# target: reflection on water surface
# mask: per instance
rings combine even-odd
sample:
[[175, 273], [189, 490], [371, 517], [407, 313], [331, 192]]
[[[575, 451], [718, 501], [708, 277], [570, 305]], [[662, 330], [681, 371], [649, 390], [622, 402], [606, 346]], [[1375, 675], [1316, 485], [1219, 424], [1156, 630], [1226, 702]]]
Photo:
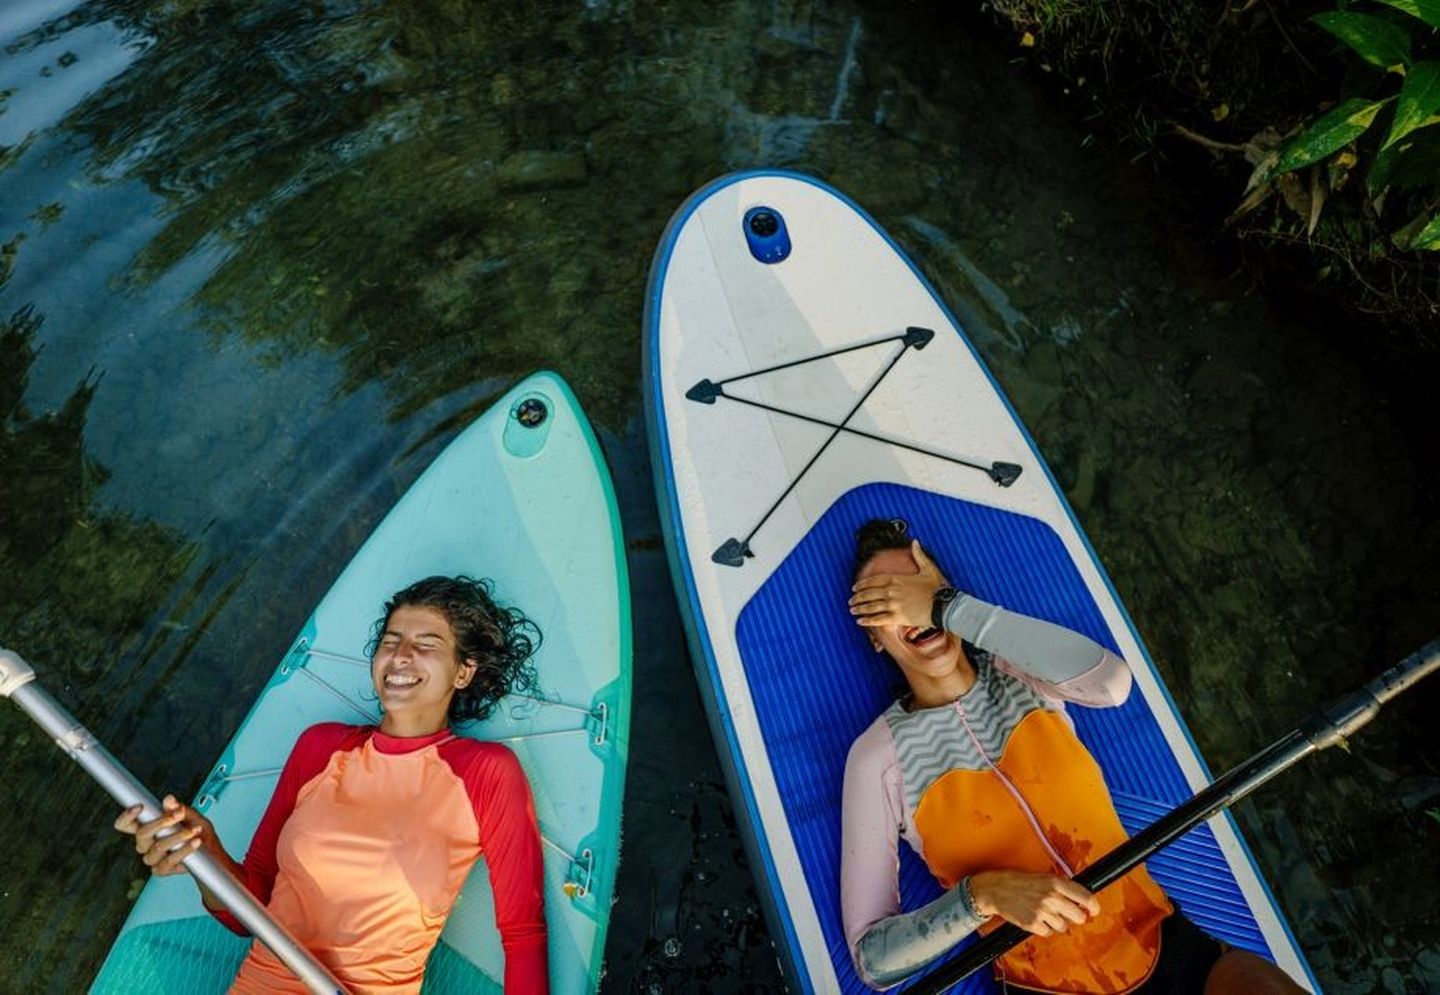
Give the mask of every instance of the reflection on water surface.
[[[0, 639], [38, 662], [51, 686], [151, 785], [194, 788], [310, 608], [389, 505], [463, 423], [524, 372], [550, 366], [571, 382], [601, 429], [625, 512], [638, 610], [635, 721], [624, 860], [608, 958], [611, 991], [768, 990], [779, 982], [696, 695], [665, 572], [639, 419], [639, 329], [646, 267], [667, 217], [687, 194], [714, 175], [755, 164], [812, 170], [856, 197], [906, 246], [968, 326], [1067, 489], [1214, 769], [1239, 761], [1319, 703], [1432, 636], [1440, 595], [1427, 563], [1440, 545], [1434, 427], [1405, 381], [1323, 314], [1288, 316], [1212, 263], [1147, 176], [1083, 141], [1084, 123], [1049, 106], [1005, 59], [1003, 40], [945, 14], [861, 3], [640, 4], [47, 2], [23, 0], [0, 9], [0, 509]], [[1327, 992], [1418, 991], [1440, 988], [1440, 909], [1425, 882], [1440, 879], [1440, 753], [1419, 719], [1436, 692], [1423, 686], [1363, 734], [1350, 756], [1319, 757], [1244, 805], [1238, 817]], [[0, 711], [0, 776], [16, 801], [0, 817], [7, 862], [0, 883], [0, 989], [69, 992], [88, 981], [141, 878], [108, 826], [110, 806], [9, 710]]]

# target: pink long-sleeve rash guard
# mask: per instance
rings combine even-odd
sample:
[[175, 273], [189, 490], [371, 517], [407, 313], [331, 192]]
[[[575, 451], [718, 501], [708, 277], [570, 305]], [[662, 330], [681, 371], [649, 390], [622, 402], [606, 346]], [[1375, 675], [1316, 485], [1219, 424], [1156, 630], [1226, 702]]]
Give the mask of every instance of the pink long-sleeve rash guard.
[[[495, 916], [505, 954], [505, 992], [530, 994], [548, 992], [541, 844], [528, 783], [515, 755], [503, 745], [458, 737], [446, 730], [426, 737], [396, 738], [369, 727], [329, 723], [310, 727], [295, 744], [243, 863], [246, 886], [293, 935], [355, 993], [419, 993], [427, 959], [475, 859], [484, 854], [494, 894]], [[262, 944], [255, 942], [230, 989], [236, 993], [302, 992], [306, 990]], [[243, 935], [238, 923], [228, 913], [214, 912], [219, 921]]]

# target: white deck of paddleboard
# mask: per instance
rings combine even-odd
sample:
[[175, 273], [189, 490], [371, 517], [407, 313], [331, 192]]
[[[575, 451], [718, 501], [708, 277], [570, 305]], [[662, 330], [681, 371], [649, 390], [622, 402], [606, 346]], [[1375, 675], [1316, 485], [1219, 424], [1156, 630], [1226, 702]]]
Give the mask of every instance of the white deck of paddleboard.
[[[671, 254], [651, 302], [660, 327], [655, 359], [663, 386], [658, 420], [664, 429], [686, 561], [721, 685], [716, 690], [744, 762], [773, 869], [812, 985], [823, 991], [838, 985], [777, 793], [736, 646], [736, 619], [750, 598], [837, 498], [860, 485], [880, 481], [905, 484], [1041, 519], [1060, 536], [1116, 639], [1192, 788], [1206, 784], [1205, 770], [1130, 622], [1027, 434], [951, 318], [903, 257], [864, 215], [837, 194], [800, 176], [750, 173], [691, 202], [688, 216], [676, 217]], [[908, 325], [937, 332], [925, 350], [898, 363], [849, 424], [864, 431], [924, 445], [987, 465], [996, 460], [1018, 463], [1026, 470], [1010, 488], [1000, 488], [983, 473], [842, 432], [751, 541], [754, 556], [741, 570], [712, 563], [710, 554], [728, 538], [743, 538], [831, 433], [828, 428], [729, 402], [724, 417], [684, 396], [702, 378], [715, 381], [905, 330]], [[728, 392], [839, 423], [899, 346], [894, 343], [728, 385]], [[1281, 967], [1302, 982], [1308, 974], [1228, 816], [1212, 818], [1211, 827]], [[744, 212], [761, 204], [780, 210], [788, 224], [795, 251], [779, 265], [758, 265], [741, 235]]]

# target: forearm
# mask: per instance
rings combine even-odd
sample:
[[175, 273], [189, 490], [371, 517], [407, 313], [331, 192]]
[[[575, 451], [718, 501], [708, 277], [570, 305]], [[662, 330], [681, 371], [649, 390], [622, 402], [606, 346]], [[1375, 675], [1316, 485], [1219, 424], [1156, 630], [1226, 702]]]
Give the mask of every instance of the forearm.
[[943, 620], [946, 628], [968, 642], [1003, 659], [1041, 681], [1058, 686], [1084, 678], [1087, 684], [1107, 685], [1104, 697], [1123, 699], [1128, 690], [1129, 672], [1123, 661], [1088, 637], [1062, 626], [1005, 609], [963, 593], [947, 609]]
[[512, 929], [502, 940], [505, 959], [503, 988], [506, 993], [524, 993], [528, 995], [547, 995], [549, 987], [546, 931], [543, 922], [534, 928], [519, 932]]
[[527, 779], [514, 753], [500, 744], [488, 744], [466, 770], [466, 785], [479, 827], [481, 849], [489, 871], [496, 926], [505, 952], [504, 991], [540, 995], [548, 992], [548, 949], [544, 903], [544, 862], [538, 824]]
[[882, 988], [893, 986], [942, 955], [986, 921], [973, 907], [966, 887], [963, 883], [948, 890], [940, 897], [918, 910], [889, 917], [873, 925], [863, 934], [856, 947], [857, 966], [869, 984]]
[[[207, 847], [205, 852], [212, 858], [243, 886], [251, 891], [245, 868], [231, 857], [217, 841], [213, 846]], [[206, 909], [214, 913], [227, 911], [218, 896], [196, 878], [196, 882]]]

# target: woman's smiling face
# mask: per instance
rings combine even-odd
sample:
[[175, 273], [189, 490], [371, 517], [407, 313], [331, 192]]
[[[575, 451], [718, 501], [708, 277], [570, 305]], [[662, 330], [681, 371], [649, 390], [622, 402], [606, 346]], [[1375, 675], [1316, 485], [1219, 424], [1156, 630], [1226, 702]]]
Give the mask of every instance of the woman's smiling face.
[[435, 715], [443, 725], [454, 690], [467, 685], [474, 676], [474, 663], [457, 661], [455, 636], [446, 616], [437, 609], [426, 606], [400, 605], [392, 612], [375, 650], [371, 665], [373, 683], [387, 718], [403, 716], [424, 721]]
[[[875, 649], [886, 651], [908, 678], [914, 675], [933, 679], [948, 675], [956, 669], [960, 658], [961, 647], [959, 638], [943, 629], [900, 625], [866, 627], [866, 631]], [[856, 575], [857, 580], [876, 575], [889, 574], [899, 575], [919, 573], [919, 567], [908, 548], [879, 550]]]

